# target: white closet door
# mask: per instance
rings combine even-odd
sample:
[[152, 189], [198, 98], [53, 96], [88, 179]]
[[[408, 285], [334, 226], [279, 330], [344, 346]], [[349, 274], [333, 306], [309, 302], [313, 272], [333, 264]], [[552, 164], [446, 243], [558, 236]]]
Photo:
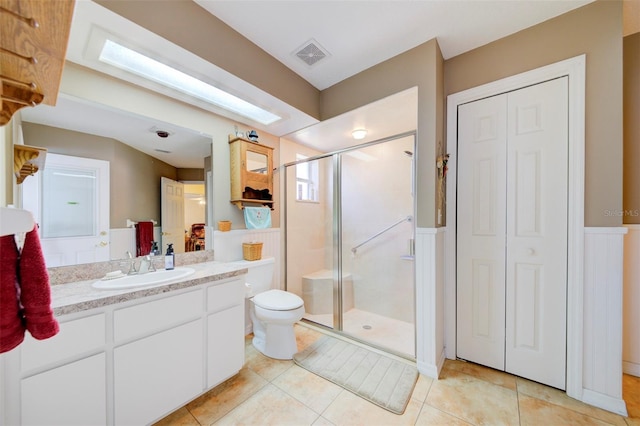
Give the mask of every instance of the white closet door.
[[568, 79], [565, 77], [512, 92], [508, 96], [507, 213], [506, 290], [506, 371], [559, 388], [565, 389], [566, 343], [567, 239], [568, 139]]
[[566, 347], [567, 214], [568, 128], [567, 77], [459, 106], [458, 114], [458, 166], [457, 305], [457, 356], [462, 358], [560, 388], [565, 389]]
[[458, 295], [457, 318], [457, 353], [459, 357], [504, 371], [505, 305], [505, 254], [506, 190], [506, 94], [459, 106], [458, 115], [458, 155], [457, 290]]
[[161, 238], [162, 242], [160, 250], [166, 252], [168, 244], [173, 244], [174, 253], [184, 253], [185, 249], [184, 238], [184, 229], [185, 225], [184, 218], [184, 184], [162, 176], [161, 181], [161, 219], [162, 223], [161, 234]]

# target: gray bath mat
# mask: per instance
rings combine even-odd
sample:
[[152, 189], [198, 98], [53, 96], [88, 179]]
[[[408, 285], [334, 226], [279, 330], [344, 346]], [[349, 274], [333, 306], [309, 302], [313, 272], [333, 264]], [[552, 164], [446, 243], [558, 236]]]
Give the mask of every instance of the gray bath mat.
[[402, 414], [405, 410], [418, 377], [418, 373], [416, 367], [407, 363], [331, 336], [325, 335], [304, 350], [294, 355], [294, 362], [300, 366], [395, 414]]

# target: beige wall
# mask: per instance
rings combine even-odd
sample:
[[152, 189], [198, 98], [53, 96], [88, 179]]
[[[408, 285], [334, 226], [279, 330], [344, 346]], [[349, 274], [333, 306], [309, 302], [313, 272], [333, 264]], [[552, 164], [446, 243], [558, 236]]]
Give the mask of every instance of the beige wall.
[[622, 217], [614, 213], [622, 210], [622, 2], [600, 0], [583, 7], [446, 61], [444, 65], [445, 96], [509, 76], [582, 54], [586, 54], [586, 91], [585, 226], [619, 226], [622, 222]]
[[321, 119], [325, 120], [409, 88], [418, 86], [418, 121], [416, 158], [417, 164], [416, 187], [417, 227], [436, 227], [436, 154], [438, 145], [443, 144], [444, 108], [442, 93], [443, 61], [439, 46], [436, 40], [432, 40], [411, 50], [372, 67], [321, 92]]
[[110, 228], [126, 228], [126, 220], [155, 220], [161, 225], [160, 202], [160, 180], [162, 176], [177, 180], [176, 168], [147, 155], [113, 139], [50, 127], [36, 124], [23, 122], [24, 144], [46, 148], [51, 153], [110, 161]]
[[[118, 14], [209, 61], [221, 68], [269, 93], [313, 117], [319, 117], [319, 91], [305, 80], [220, 20], [204, 10], [191, 0], [154, 1], [152, 5], [147, 1], [113, 1], [98, 0], [96, 2]], [[260, 24], [259, 22], [246, 25]]]
[[205, 181], [204, 173], [205, 174], [204, 168], [200, 169], [196, 168], [177, 168], [177, 181]]
[[624, 111], [624, 153], [623, 176], [623, 223], [630, 224], [640, 224], [640, 32], [624, 37], [624, 95], [623, 99]]

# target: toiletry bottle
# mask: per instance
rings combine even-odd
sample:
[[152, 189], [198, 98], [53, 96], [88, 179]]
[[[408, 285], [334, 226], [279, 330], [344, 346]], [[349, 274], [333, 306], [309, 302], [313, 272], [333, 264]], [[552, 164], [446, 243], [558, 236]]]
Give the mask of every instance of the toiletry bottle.
[[165, 270], [170, 270], [174, 269], [174, 265], [175, 257], [174, 253], [173, 244], [168, 244], [168, 245], [165, 257]]

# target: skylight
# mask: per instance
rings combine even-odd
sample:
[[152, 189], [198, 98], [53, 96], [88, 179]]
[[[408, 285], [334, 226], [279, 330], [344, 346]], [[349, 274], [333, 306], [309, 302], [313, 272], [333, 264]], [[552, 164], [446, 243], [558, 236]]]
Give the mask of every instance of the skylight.
[[196, 98], [238, 114], [266, 125], [271, 124], [283, 118], [239, 98], [189, 75], [112, 41], [107, 39], [102, 49], [99, 60], [106, 63]]

